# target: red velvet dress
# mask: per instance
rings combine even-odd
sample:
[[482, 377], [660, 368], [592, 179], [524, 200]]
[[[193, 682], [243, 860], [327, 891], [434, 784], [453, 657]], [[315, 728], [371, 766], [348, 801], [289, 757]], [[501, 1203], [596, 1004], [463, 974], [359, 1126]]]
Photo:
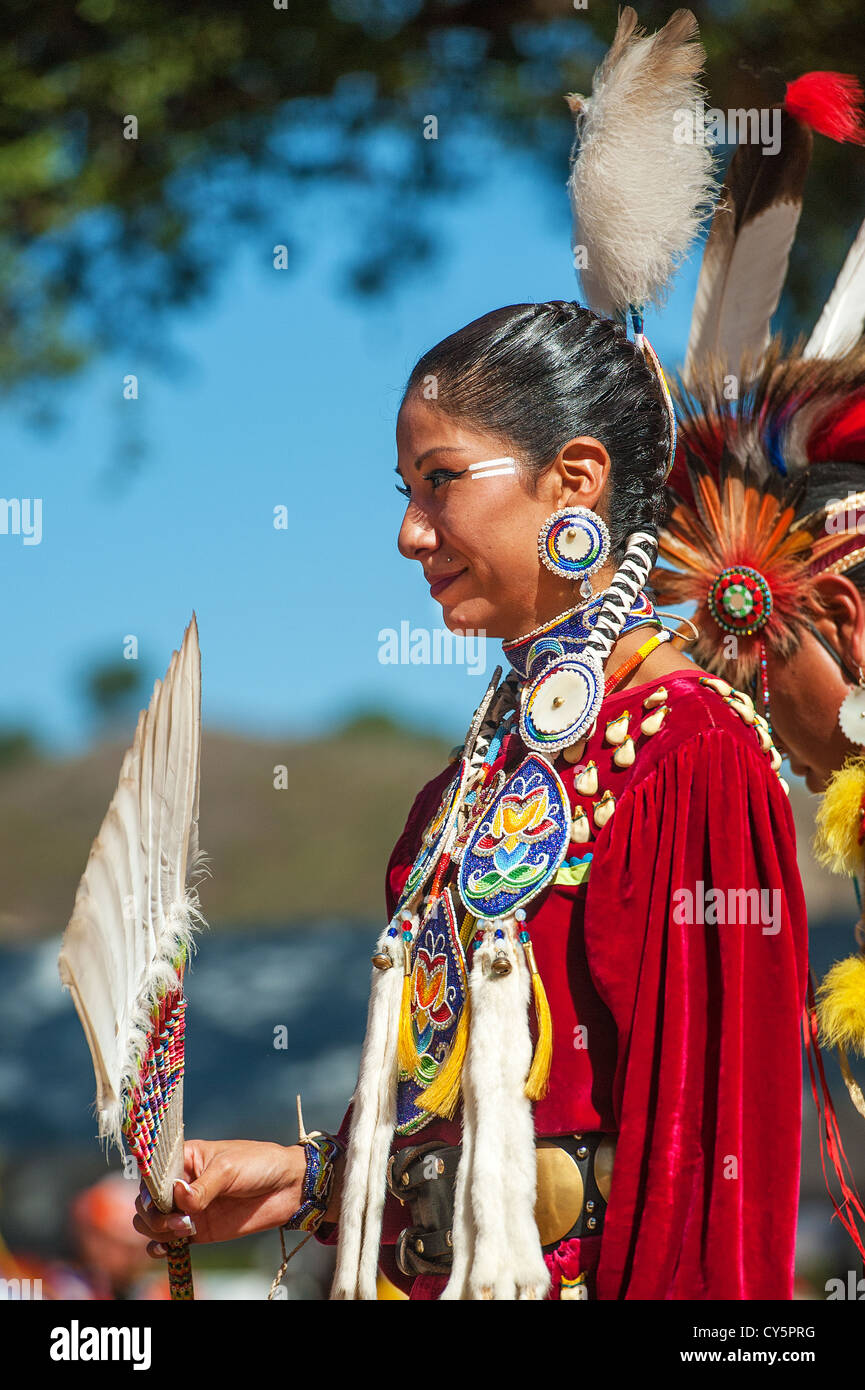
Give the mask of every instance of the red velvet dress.
[[[575, 791], [575, 770], [560, 755], [555, 765], [575, 808], [580, 804], [589, 816], [590, 840], [569, 846], [568, 859], [593, 855], [583, 883], [554, 882], [527, 906], [528, 925], [553, 1019], [553, 1055], [548, 1094], [534, 1108], [537, 1136], [597, 1130], [618, 1134], [610, 1197], [601, 1235], [561, 1242], [546, 1258], [557, 1299], [561, 1278], [586, 1273], [590, 1299], [791, 1299], [799, 1181], [802, 1081], [799, 1025], [807, 978], [807, 926], [789, 801], [754, 732], [713, 690], [701, 684], [695, 668], [609, 695], [581, 760], [597, 764], [599, 789], [592, 797]], [[454, 770], [450, 766], [420, 791], [387, 868], [387, 908], [392, 913], [425, 829]], [[384, 1215], [382, 1269], [413, 1298], [437, 1298], [447, 1280], [430, 1275], [408, 1280], [395, 1269], [392, 1244], [410, 1220], [408, 1210], [388, 1196]], [[605, 738], [606, 723], [626, 712], [636, 748], [634, 764], [620, 769]], [[394, 1148], [439, 1137], [452, 1144], [460, 1140], [459, 1112], [453, 1123], [434, 1118], [419, 1134], [396, 1138]], [[663, 684], [669, 712], [654, 735], [640, 732], [644, 698]], [[508, 736], [493, 769], [514, 770], [528, 752], [516, 733]], [[608, 789], [615, 798], [615, 814], [599, 829], [593, 821], [594, 805]], [[347, 1139], [349, 1111], [340, 1132]]]

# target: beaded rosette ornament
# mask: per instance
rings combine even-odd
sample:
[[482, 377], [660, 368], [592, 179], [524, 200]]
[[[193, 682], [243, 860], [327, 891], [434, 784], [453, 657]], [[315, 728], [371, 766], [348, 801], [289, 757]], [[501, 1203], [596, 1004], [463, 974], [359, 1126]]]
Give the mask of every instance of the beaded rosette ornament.
[[[70, 991], [90, 1048], [97, 1088], [96, 1105], [99, 1136], [124, 1151], [124, 1140], [157, 1207], [164, 1212], [174, 1211], [174, 1181], [184, 1176], [183, 1088], [185, 1023], [184, 972], [200, 917], [194, 880], [200, 865], [197, 837], [199, 796], [201, 679], [197, 627], [194, 614], [179, 652], [174, 653], [164, 681], [157, 681], [148, 709], [140, 714], [133, 745], [123, 759], [118, 785], [87, 862], [58, 959], [61, 980]], [[187, 1240], [171, 1243], [167, 1258], [171, 1299], [185, 1301], [194, 1298]]]

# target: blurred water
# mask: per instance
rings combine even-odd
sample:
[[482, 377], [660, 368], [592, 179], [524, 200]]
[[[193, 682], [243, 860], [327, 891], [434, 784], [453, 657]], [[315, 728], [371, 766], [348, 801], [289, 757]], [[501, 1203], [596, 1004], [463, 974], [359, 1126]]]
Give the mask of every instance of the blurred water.
[[[355, 1084], [369, 989], [370, 957], [379, 928], [323, 922], [284, 930], [247, 929], [205, 934], [185, 979], [188, 1002], [185, 1095], [186, 1128], [188, 1136], [296, 1139], [295, 1093], [302, 1091], [307, 1128], [336, 1128]], [[90, 1057], [74, 1007], [56, 972], [60, 936], [34, 944], [0, 946], [0, 1147], [7, 1160], [22, 1150], [78, 1147], [95, 1143], [94, 1082]], [[274, 1047], [277, 1029], [283, 1029], [284, 1047]]]

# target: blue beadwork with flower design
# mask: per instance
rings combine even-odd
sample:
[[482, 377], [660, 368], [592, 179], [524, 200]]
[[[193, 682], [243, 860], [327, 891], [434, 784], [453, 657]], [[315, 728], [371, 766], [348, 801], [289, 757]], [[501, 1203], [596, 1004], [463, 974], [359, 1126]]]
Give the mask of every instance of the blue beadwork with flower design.
[[535, 897], [555, 875], [570, 843], [570, 808], [567, 794], [557, 774], [543, 759], [531, 753], [507, 781], [472, 835], [462, 858], [458, 883], [460, 896], [467, 910], [477, 917], [491, 918], [509, 914]]

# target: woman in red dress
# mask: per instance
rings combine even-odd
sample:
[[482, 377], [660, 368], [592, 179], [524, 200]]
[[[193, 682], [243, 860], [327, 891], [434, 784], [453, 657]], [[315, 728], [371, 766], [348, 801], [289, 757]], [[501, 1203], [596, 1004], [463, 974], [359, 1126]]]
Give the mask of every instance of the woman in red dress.
[[427, 352], [411, 372], [397, 422], [399, 486], [408, 500], [398, 542], [403, 555], [418, 562], [451, 632], [477, 631], [502, 641], [509, 674], [493, 681], [453, 762], [419, 793], [387, 869], [388, 922], [375, 949], [368, 1021], [356, 1091], [337, 1136], [302, 1135], [298, 1146], [189, 1142], [179, 1216], [160, 1218], [142, 1206], [137, 1224], [158, 1243], [167, 1231], [212, 1241], [283, 1224], [338, 1242], [334, 1298], [374, 1298], [379, 1266], [415, 1298], [791, 1299], [802, 1098], [799, 1022], [807, 983], [806, 924], [791, 814], [767, 725], [749, 697], [711, 679], [669, 643], [648, 588], [675, 450], [675, 417], [659, 364], [642, 331], [642, 306], [656, 300], [699, 226], [699, 207], [710, 192], [711, 158], [703, 141], [675, 138], [677, 117], [696, 109], [702, 53], [693, 14], [680, 10], [650, 39], [626, 6], [589, 100], [571, 95], [580, 149], [570, 179], [590, 310], [568, 302], [511, 305], [480, 317]]
[[[185, 1153], [189, 1188], [177, 1195], [200, 1240], [216, 1240], [287, 1223], [339, 1242], [335, 1297], [373, 1297], [377, 1262], [415, 1298], [785, 1299], [792, 1297], [802, 1094], [799, 1025], [807, 974], [806, 924], [790, 809], [763, 722], [746, 695], [725, 694], [669, 642], [647, 592], [671, 454], [670, 421], [658, 377], [622, 329], [573, 303], [511, 305], [476, 320], [422, 356], [409, 378], [397, 425], [399, 484], [408, 497], [399, 550], [420, 564], [449, 629], [500, 638], [511, 670], [481, 704], [460, 756], [419, 793], [387, 869], [388, 926], [376, 952], [370, 1017], [357, 1091], [340, 1132], [326, 1147], [189, 1142]], [[143, 1208], [136, 1224], [155, 1240], [188, 1224]]]

